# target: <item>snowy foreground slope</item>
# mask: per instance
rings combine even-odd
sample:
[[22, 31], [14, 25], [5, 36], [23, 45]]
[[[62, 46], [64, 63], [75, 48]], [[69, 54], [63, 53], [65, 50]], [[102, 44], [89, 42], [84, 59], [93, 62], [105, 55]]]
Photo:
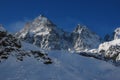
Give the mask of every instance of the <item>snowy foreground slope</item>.
[[53, 63], [48, 65], [44, 64], [40, 61], [37, 60], [32, 57], [27, 57], [22, 61], [15, 61], [17, 60], [13, 57], [12, 56], [10, 57], [5, 61], [1, 63], [0, 64], [0, 80], [120, 80], [120, 75], [119, 77], [120, 71], [119, 67], [115, 67], [115, 66], [103, 61], [102, 61], [92, 58], [85, 57], [79, 56], [76, 54], [68, 54], [68, 52], [52, 51], [53, 52], [49, 52], [49, 54], [48, 54], [53, 61]]

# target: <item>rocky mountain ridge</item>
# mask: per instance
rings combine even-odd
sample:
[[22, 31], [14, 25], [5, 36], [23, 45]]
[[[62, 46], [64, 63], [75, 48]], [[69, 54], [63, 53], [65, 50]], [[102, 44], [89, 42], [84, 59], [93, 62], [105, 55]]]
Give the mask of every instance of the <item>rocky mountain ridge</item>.
[[86, 27], [81, 25], [78, 25], [73, 32], [70, 33], [66, 32], [63, 30], [59, 28], [52, 22], [47, 18], [44, 16], [39, 16], [36, 18], [31, 22], [26, 24], [25, 26], [21, 31], [16, 34], [16, 36], [24, 41], [25, 41], [38, 46], [43, 49], [48, 50], [67, 50], [71, 51], [72, 50], [76, 51], [87, 50], [95, 48], [99, 47], [98, 46], [101, 42], [100, 37], [95, 33], [90, 30]]
[[[25, 27], [19, 32], [15, 34], [19, 39], [18, 39], [14, 36], [6, 33], [8, 32], [2, 27], [2, 25], [0, 26], [1, 34], [0, 32], [1, 40], [1, 48], [1, 53], [5, 51], [4, 50], [2, 45], [9, 45], [10, 49], [11, 50], [15, 51], [16, 50], [20, 50], [18, 49], [22, 46], [21, 45], [19, 41], [20, 38], [23, 42], [24, 41], [39, 47], [40, 49], [47, 50], [65, 50], [72, 52], [76, 52], [80, 54], [81, 55], [91, 57], [108, 61], [112, 61], [114, 63], [118, 65], [120, 64], [120, 52], [119, 54], [120, 45], [119, 47], [120, 41], [120, 28], [117, 28], [114, 32], [114, 34], [106, 36], [106, 41], [102, 43], [100, 37], [95, 33], [88, 29], [86, 26], [78, 24], [74, 31], [70, 33], [66, 32], [63, 30], [59, 28], [47, 18], [44, 16], [40, 16], [36, 18], [31, 22], [26, 23]], [[7, 36], [7, 39], [6, 39], [2, 37]], [[34, 52], [35, 51], [30, 51], [30, 53]], [[16, 47], [17, 45], [17, 49]]]
[[[27, 56], [29, 57], [32, 56], [36, 59], [38, 60], [42, 60], [44, 64], [51, 64], [52, 62], [52, 60], [47, 56], [48, 55], [38, 50], [37, 51], [35, 50], [27, 50], [23, 48], [22, 50], [22, 47], [26, 44], [22, 44], [20, 40], [13, 35], [9, 33], [1, 26], [0, 27], [0, 62], [1, 62], [7, 59], [11, 56], [13, 56], [13, 57], [17, 59], [15, 60], [22, 61], [23, 61], [24, 57]], [[33, 47], [32, 47], [30, 48], [35, 48]]]

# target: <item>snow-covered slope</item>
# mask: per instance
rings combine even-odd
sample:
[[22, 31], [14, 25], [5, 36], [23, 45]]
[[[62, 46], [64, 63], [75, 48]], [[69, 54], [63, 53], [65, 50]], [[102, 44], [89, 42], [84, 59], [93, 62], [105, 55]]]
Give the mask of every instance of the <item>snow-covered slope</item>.
[[43, 64], [35, 59], [31, 57], [26, 57], [25, 60], [21, 61], [16, 61], [13, 57], [7, 58], [9, 59], [0, 64], [0, 79], [3, 80], [119, 80], [120, 78], [119, 73], [120, 75], [120, 71], [119, 67], [116, 67], [108, 63], [98, 60], [91, 58], [90, 58], [79, 56], [76, 54], [70, 54], [63, 52], [58, 51], [56, 52], [49, 52], [49, 56], [52, 57], [53, 63], [54, 64], [47, 65]]
[[101, 50], [101, 49], [106, 51], [107, 50], [108, 50], [110, 46], [113, 46], [120, 45], [120, 39], [117, 39], [115, 40], [103, 43], [99, 46], [99, 50]]
[[36, 18], [31, 22], [27, 23], [23, 29], [15, 35], [25, 41], [33, 44], [38, 46], [43, 49], [50, 50], [60, 50], [62, 49], [67, 50], [68, 48], [69, 45], [70, 47], [69, 39], [70, 41], [69, 36], [69, 34], [61, 29], [57, 28], [58, 27], [47, 18], [41, 15], [40, 16]]
[[118, 39], [108, 42], [106, 42], [100, 45], [98, 49], [98, 53], [102, 55], [105, 59], [110, 60], [111, 60], [119, 65], [120, 65], [120, 39]]
[[91, 31], [85, 26], [79, 25], [78, 23], [78, 25], [73, 32], [72, 35], [73, 46], [75, 50], [79, 51], [83, 51], [91, 49], [97, 48], [101, 42], [100, 37], [95, 33]]
[[114, 38], [110, 40], [112, 41], [102, 43], [99, 47], [98, 49], [98, 53], [102, 55], [102, 58], [103, 56], [106, 60], [110, 60], [118, 65], [120, 65], [120, 28], [116, 28], [113, 35], [114, 35]]
[[93, 57], [98, 59], [107, 61], [114, 64], [115, 65], [120, 66], [120, 45], [119, 32], [119, 28], [118, 28], [114, 31], [114, 33], [115, 31], [114, 36], [114, 40], [112, 36], [113, 36], [113, 33], [110, 37], [108, 34], [106, 37], [106, 41], [100, 44], [98, 48], [99, 49], [91, 49], [86, 51], [80, 52], [77, 53], [83, 56], [92, 57]]

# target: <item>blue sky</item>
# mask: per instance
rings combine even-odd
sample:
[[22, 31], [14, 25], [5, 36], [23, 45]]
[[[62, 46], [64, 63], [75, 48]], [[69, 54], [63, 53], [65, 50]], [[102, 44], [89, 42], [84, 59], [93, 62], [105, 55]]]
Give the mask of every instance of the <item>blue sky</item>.
[[43, 14], [46, 16], [55, 23], [58, 27], [62, 28], [67, 31], [71, 31], [75, 28], [78, 23], [86, 25], [93, 31], [94, 31], [100, 35], [101, 36], [105, 35], [104, 34], [112, 32], [115, 28], [120, 27], [120, 0], [0, 0], [0, 24], [2, 24], [6, 27], [5, 28], [12, 32], [18, 31], [18, 30], [22, 28], [25, 23], [26, 22], [33, 19], [41, 14]]

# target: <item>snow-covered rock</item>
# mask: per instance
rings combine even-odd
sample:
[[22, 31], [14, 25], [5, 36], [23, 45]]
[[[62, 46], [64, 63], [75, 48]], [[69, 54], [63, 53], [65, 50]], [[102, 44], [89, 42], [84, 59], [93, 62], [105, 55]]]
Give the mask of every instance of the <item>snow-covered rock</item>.
[[[28, 43], [22, 42], [14, 36], [10, 34], [3, 30], [4, 31], [0, 32], [0, 79], [3, 80], [119, 80], [120, 78], [120, 71], [119, 67], [117, 67], [109, 63], [92, 58], [84, 57], [80, 56], [77, 54], [69, 54], [69, 52], [61, 51], [50, 51], [46, 54], [41, 52], [40, 48], [39, 48], [36, 46]], [[104, 55], [104, 58], [109, 59], [115, 60], [116, 63], [119, 63], [120, 59], [120, 39], [116, 39], [116, 40], [109, 42], [104, 43], [99, 46], [99, 49], [86, 50], [86, 52], [90, 53], [89, 56], [91, 56], [91, 55], [97, 58], [97, 51], [101, 56], [101, 54]], [[88, 38], [89, 41], [90, 38], [94, 39], [93, 36], [98, 39], [100, 37], [94, 36], [97, 34], [92, 35], [90, 31], [89, 30], [87, 31], [83, 29], [84, 30], [79, 29], [79, 26], [75, 31], [74, 33], [78, 34], [81, 37], [77, 37], [76, 39], [79, 38], [87, 41], [86, 37], [84, 36], [85, 34]], [[19, 37], [21, 37], [25, 39], [26, 35], [26, 31], [24, 29], [23, 31]], [[29, 35], [29, 36], [34, 35], [34, 31], [32, 31]], [[88, 49], [93, 47], [86, 47], [82, 46], [85, 47], [82, 49]], [[41, 22], [42, 24], [47, 21], [45, 19]], [[24, 28], [29, 31], [31, 30], [27, 29], [31, 26]], [[50, 65], [45, 65], [47, 64], [52, 64]], [[48, 35], [46, 32], [45, 35]], [[27, 39], [30, 40], [31, 40], [31, 38]], [[96, 53], [96, 54], [92, 54], [92, 53]], [[75, 35], [76, 36], [71, 36], [73, 37], [77, 36]], [[41, 17], [38, 18], [41, 19]], [[43, 32], [42, 36], [44, 34]], [[90, 35], [87, 34], [90, 33]], [[46, 38], [46, 39], [50, 40], [47, 38]], [[50, 58], [48, 56], [49, 54]], [[36, 32], [37, 28], [35, 31]], [[70, 35], [65, 35], [68, 36]]]
[[71, 33], [66, 32], [59, 28], [47, 18], [44, 16], [40, 15], [31, 22], [27, 23], [23, 29], [19, 32], [16, 35], [16, 36], [24, 41], [31, 43], [38, 46], [42, 49], [49, 50], [66, 50], [74, 52], [75, 51], [80, 51], [92, 49], [97, 48], [101, 41], [99, 36], [93, 32], [91, 31], [85, 26], [78, 25], [75, 30]]
[[116, 39], [116, 40], [111, 41], [100, 44], [99, 48], [99, 52], [101, 50], [105, 50], [105, 51], [109, 49], [110, 46], [113, 46], [120, 45], [120, 39]]
[[117, 64], [120, 64], [118, 62], [120, 62], [120, 56], [119, 58], [120, 54], [120, 39], [118, 39], [108, 42], [106, 42], [101, 44], [98, 49], [98, 53], [102, 55], [102, 57], [103, 57], [107, 60], [112, 60], [113, 62], [117, 62]]
[[21, 47], [21, 44], [19, 40], [12, 35], [6, 32], [0, 32], [0, 52], [3, 53], [5, 53], [3, 52], [10, 50], [8, 51], [15, 50]]
[[57, 28], [58, 27], [47, 18], [44, 16], [40, 15], [40, 16], [36, 18], [31, 22], [27, 23], [23, 29], [15, 35], [17, 36], [21, 39], [25, 41], [33, 44], [38, 46], [43, 49], [50, 50], [60, 50], [62, 49], [67, 50], [69, 45], [70, 48], [69, 37], [70, 35], [66, 32], [61, 29]]
[[86, 51], [92, 49], [97, 48], [101, 42], [100, 37], [95, 33], [90, 30], [85, 26], [79, 25], [78, 23], [78, 25], [75, 29], [71, 35], [72, 35], [73, 46], [75, 50], [80, 51]]
[[1, 62], [8, 59], [11, 55], [12, 56], [18, 60], [21, 61], [23, 61], [23, 58], [26, 56], [33, 56], [35, 59], [40, 60], [38, 59], [43, 60], [41, 61], [45, 64], [51, 64], [52, 63], [51, 59], [46, 55], [48, 54], [46, 54], [38, 48], [32, 45], [30, 47], [30, 44], [23, 42], [21, 44], [21, 41], [11, 34], [7, 33], [7, 31], [3, 30], [4, 31], [0, 31], [0, 62]]
[[114, 39], [120, 39], [120, 28], [116, 28], [118, 29], [115, 29], [114, 34]]

